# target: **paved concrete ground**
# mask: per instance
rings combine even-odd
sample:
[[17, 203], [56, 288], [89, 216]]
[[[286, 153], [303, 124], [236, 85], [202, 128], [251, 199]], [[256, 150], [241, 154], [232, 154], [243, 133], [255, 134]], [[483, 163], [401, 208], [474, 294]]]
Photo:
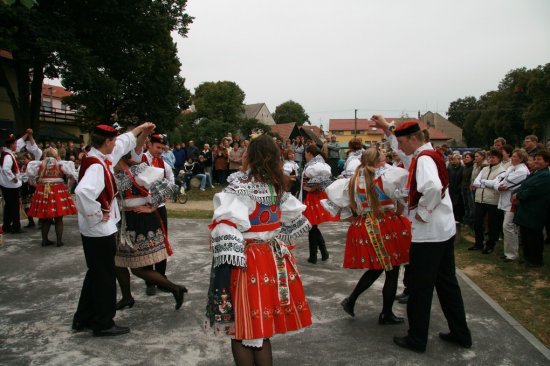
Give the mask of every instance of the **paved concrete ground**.
[[[65, 248], [40, 247], [39, 230], [33, 229], [20, 236], [5, 236], [5, 244], [0, 250], [0, 365], [233, 365], [228, 338], [218, 338], [202, 329], [203, 316], [211, 257], [209, 252], [207, 222], [203, 220], [170, 220], [169, 229], [175, 252], [168, 265], [168, 275], [174, 282], [186, 285], [190, 291], [181, 310], [174, 311], [174, 301], [171, 294], [161, 293], [153, 297], [145, 297], [143, 281], [131, 278], [136, 305], [118, 313], [115, 320], [118, 324], [131, 326], [131, 334], [112, 338], [93, 338], [90, 333], [71, 333], [71, 321], [77, 302], [85, 270], [85, 265], [76, 219], [66, 218]], [[274, 365], [549, 365], [548, 349], [539, 350], [520, 333], [516, 324], [511, 324], [466, 282], [461, 281], [470, 326], [473, 333], [474, 345], [469, 351], [441, 342], [436, 333], [448, 330], [435, 295], [428, 348], [426, 354], [416, 354], [393, 346], [392, 336], [406, 334], [407, 325], [381, 326], [376, 323], [382, 300], [381, 296], [382, 278], [360, 298], [356, 306], [356, 317], [352, 318], [343, 312], [339, 303], [353, 288], [362, 271], [341, 269], [345, 224], [333, 223], [321, 226], [332, 256], [328, 261], [314, 266], [306, 262], [307, 246], [302, 238], [295, 250], [315, 324], [302, 333], [275, 337], [273, 341]], [[404, 317], [406, 306], [395, 303], [394, 312]]]

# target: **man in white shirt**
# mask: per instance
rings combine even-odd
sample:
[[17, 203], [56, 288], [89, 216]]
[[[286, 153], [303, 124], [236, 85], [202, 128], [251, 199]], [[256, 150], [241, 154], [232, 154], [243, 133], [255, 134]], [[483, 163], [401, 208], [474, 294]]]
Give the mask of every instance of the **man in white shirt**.
[[5, 141], [5, 145], [0, 154], [0, 186], [5, 203], [3, 214], [3, 233], [17, 234], [22, 233], [20, 222], [20, 215], [19, 190], [22, 185], [21, 170], [15, 153], [20, 151], [24, 147], [35, 156], [38, 161], [42, 152], [35, 143], [32, 137], [33, 130], [29, 129], [19, 140], [11, 133]]
[[116, 282], [114, 258], [116, 250], [116, 241], [117, 223], [120, 219], [120, 213], [116, 199], [117, 189], [113, 173], [113, 168], [123, 156], [136, 147], [136, 136], [141, 140], [155, 129], [155, 125], [148, 122], [139, 126], [130, 132], [117, 136], [117, 132], [113, 127], [105, 125], [99, 125], [95, 127], [91, 135], [92, 148], [86, 157], [82, 159], [79, 175], [79, 183], [75, 190], [79, 226], [88, 270], [85, 277], [77, 309], [73, 319], [72, 330], [79, 331], [89, 328], [93, 330], [93, 335], [97, 337], [104, 336], [113, 336], [127, 333], [131, 330], [127, 327], [117, 326], [113, 321], [116, 311]]
[[410, 170], [408, 206], [409, 206], [409, 218], [412, 223], [412, 240], [410, 252], [410, 273], [409, 296], [407, 307], [409, 326], [408, 336], [394, 337], [394, 341], [398, 346], [418, 352], [424, 352], [426, 347], [434, 286], [437, 291], [440, 303], [450, 329], [450, 333], [438, 333], [441, 339], [458, 345], [465, 348], [471, 348], [471, 335], [466, 322], [464, 306], [460, 288], [456, 279], [454, 255], [454, 241], [456, 230], [451, 200], [449, 195], [447, 170], [443, 156], [434, 150], [430, 143], [424, 143], [424, 137], [418, 123], [411, 121], [401, 125], [394, 131], [400, 149], [407, 155], [413, 155]]

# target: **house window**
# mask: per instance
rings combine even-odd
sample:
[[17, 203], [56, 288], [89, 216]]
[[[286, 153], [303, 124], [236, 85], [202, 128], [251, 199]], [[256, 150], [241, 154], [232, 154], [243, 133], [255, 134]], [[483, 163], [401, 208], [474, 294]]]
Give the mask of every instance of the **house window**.
[[50, 100], [42, 100], [42, 108], [47, 112], [52, 112], [52, 101]]
[[334, 131], [332, 131], [332, 134], [335, 135], [343, 135], [344, 133], [344, 131], [338, 130]]

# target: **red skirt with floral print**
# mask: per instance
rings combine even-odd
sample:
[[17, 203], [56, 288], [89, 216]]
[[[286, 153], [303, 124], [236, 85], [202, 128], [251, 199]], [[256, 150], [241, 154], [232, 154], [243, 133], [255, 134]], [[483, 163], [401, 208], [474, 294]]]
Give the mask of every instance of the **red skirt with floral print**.
[[408, 263], [411, 240], [411, 223], [405, 216], [395, 214], [393, 211], [386, 211], [381, 219], [377, 219], [370, 215], [357, 216], [348, 230], [346, 242], [343, 267], [353, 269], [374, 269], [378, 270], [383, 269], [387, 270], [393, 267]]
[[235, 315], [235, 338], [240, 340], [245, 339], [252, 339], [269, 338], [275, 334], [298, 330], [312, 324], [310, 308], [306, 299], [299, 273], [298, 273], [294, 256], [288, 254], [280, 258], [274, 255], [272, 247], [267, 243], [252, 243], [245, 247], [247, 262], [246, 271], [236, 266], [231, 272], [231, 292]]
[[303, 214], [308, 220], [312, 225], [317, 225], [329, 221], [339, 221], [340, 219], [339, 215], [333, 216], [321, 205], [320, 201], [328, 198], [326, 192], [317, 190], [319, 191], [307, 192], [306, 196], [303, 202], [307, 207]]
[[49, 184], [38, 184], [35, 191], [31, 205], [28, 211], [28, 216], [40, 219], [48, 219], [62, 216], [73, 215], [77, 213], [77, 210], [73, 200], [70, 195], [65, 184], [63, 183], [53, 183]]

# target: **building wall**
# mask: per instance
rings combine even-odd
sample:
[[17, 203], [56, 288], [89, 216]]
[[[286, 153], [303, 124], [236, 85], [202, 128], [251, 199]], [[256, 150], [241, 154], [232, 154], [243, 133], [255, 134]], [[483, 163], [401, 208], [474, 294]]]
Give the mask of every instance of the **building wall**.
[[[363, 143], [367, 143], [372, 144], [372, 143], [381, 142], [383, 135], [379, 134], [369, 134], [365, 131], [361, 130], [357, 130], [357, 137], [360, 137], [362, 139]], [[335, 130], [330, 132], [330, 134], [336, 136], [336, 141], [340, 143], [347, 143], [355, 136], [353, 131], [345, 130], [343, 131]]]
[[258, 114], [255, 118], [257, 119], [262, 123], [266, 125], [275, 125], [275, 122], [270, 112], [265, 104], [264, 104], [258, 113]]
[[[462, 133], [462, 129], [451, 122], [438, 113], [428, 112], [422, 116], [421, 119], [430, 125], [441, 131], [451, 138], [457, 146], [462, 146], [464, 143]], [[453, 143], [451, 140], [451, 144]]]

